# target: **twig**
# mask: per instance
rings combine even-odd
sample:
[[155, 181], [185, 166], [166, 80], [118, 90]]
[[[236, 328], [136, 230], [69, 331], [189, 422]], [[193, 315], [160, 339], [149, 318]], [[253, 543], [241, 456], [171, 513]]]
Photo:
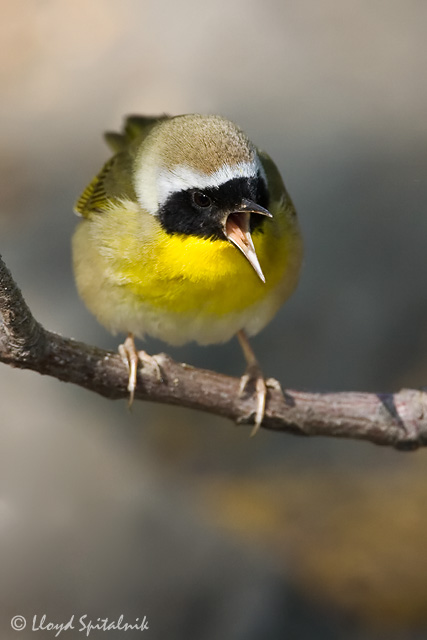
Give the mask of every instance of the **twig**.
[[[427, 444], [427, 393], [423, 390], [404, 389], [397, 393], [311, 393], [287, 390], [283, 394], [276, 380], [270, 383], [266, 411], [262, 427], [271, 430], [307, 436], [329, 436], [358, 439], [410, 451]], [[87, 345], [45, 330], [33, 317], [9, 271], [0, 257], [0, 361], [15, 367], [30, 369], [66, 382], [71, 382], [111, 399], [127, 398], [128, 371], [118, 354]], [[139, 370], [138, 386], [134, 398], [192, 408], [226, 417], [238, 423], [253, 423], [254, 399], [249, 392], [243, 397], [239, 396], [239, 379], [176, 362], [165, 354], [159, 354], [163, 379], [159, 382], [158, 371], [148, 364]]]

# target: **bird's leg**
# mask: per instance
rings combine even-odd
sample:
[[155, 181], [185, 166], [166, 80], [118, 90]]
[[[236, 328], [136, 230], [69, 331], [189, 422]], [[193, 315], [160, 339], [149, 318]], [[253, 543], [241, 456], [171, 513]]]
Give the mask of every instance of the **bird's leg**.
[[264, 418], [267, 392], [267, 385], [258, 362], [244, 330], [240, 330], [237, 334], [245, 358], [247, 363], [246, 373], [242, 376], [239, 390], [239, 394], [242, 395], [249, 383], [254, 382], [255, 386], [256, 402], [255, 423], [250, 435], [254, 436], [258, 431]]
[[127, 391], [129, 391], [129, 395], [128, 406], [130, 407], [133, 403], [137, 380], [137, 371], [139, 360], [138, 351], [136, 350], [133, 333], [129, 333], [123, 344], [120, 344], [118, 348], [119, 353], [123, 361], [128, 368], [129, 374]]
[[160, 365], [156, 359], [156, 356], [151, 356], [144, 351], [138, 351], [136, 348], [133, 334], [129, 333], [123, 344], [120, 344], [118, 348], [119, 353], [129, 370], [129, 376], [127, 389], [129, 392], [129, 399], [128, 404], [129, 408], [133, 404], [135, 391], [137, 383], [137, 372], [139, 361], [143, 364], [148, 364], [154, 367], [159, 382], [163, 381]]

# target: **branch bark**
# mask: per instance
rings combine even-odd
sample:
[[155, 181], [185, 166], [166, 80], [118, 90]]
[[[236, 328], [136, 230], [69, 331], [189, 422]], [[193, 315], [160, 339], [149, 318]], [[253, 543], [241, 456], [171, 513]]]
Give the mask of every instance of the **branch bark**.
[[[272, 380], [268, 395], [266, 410], [262, 428], [308, 436], [327, 436], [357, 439], [394, 447], [401, 450], [413, 450], [427, 445], [427, 394], [424, 390], [404, 389], [397, 393], [312, 393], [290, 390], [282, 392], [277, 382]], [[31, 370], [82, 386], [107, 398], [116, 399], [127, 397], [128, 371], [118, 354], [81, 343], [46, 330], [36, 321], [6, 266], [0, 256], [0, 361], [12, 366]], [[135, 398], [186, 407], [226, 417], [238, 423], [253, 424], [254, 400], [250, 393], [239, 397], [239, 379], [176, 362], [164, 353], [158, 356], [161, 365], [163, 380], [159, 381], [157, 370], [148, 364], [139, 369]]]

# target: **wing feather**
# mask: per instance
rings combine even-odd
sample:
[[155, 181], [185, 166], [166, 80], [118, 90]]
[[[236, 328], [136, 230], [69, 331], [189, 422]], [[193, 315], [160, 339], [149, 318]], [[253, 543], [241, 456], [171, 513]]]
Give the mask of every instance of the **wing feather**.
[[166, 115], [156, 116], [133, 116], [126, 117], [124, 128], [122, 133], [109, 132], [105, 133], [106, 142], [115, 154], [106, 162], [101, 170], [86, 187], [74, 206], [75, 213], [84, 217], [89, 217], [93, 214], [100, 213], [111, 208], [111, 205], [124, 200], [130, 200], [137, 203], [135, 191], [132, 183], [133, 165], [135, 156], [140, 144], [158, 123], [170, 117]]

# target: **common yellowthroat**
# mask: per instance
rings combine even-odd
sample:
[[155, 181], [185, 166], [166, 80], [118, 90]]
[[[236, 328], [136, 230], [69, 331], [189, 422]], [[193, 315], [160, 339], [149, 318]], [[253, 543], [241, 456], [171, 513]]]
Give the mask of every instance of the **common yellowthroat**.
[[214, 115], [191, 115], [150, 117], [132, 116], [127, 118], [123, 133], [107, 133], [105, 137], [114, 154], [84, 191], [75, 206], [75, 212], [83, 217], [73, 237], [73, 263], [78, 291], [88, 308], [110, 332], [126, 332], [127, 338], [119, 350], [129, 366], [129, 393], [132, 401], [136, 385], [138, 362], [154, 358], [135, 349], [134, 336], [150, 335], [173, 345], [179, 345], [193, 340], [203, 345], [224, 342], [237, 334], [249, 368], [242, 379], [241, 390], [253, 379], [256, 391], [255, 431], [259, 428], [265, 411], [266, 384], [247, 338], [263, 329], [294, 290], [298, 280], [302, 254], [302, 243], [294, 207], [275, 164], [268, 155], [254, 146], [240, 128], [225, 118]]

